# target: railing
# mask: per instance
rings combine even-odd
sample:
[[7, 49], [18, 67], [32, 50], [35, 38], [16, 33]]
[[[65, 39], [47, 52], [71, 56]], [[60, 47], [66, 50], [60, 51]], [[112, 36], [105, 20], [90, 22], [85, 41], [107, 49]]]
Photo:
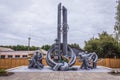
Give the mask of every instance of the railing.
[[[29, 63], [29, 58], [8, 58], [4, 59], [0, 59], [0, 68], [11, 68], [21, 66], [30, 64]], [[107, 58], [99, 60], [98, 59], [98, 63], [96, 63], [100, 66], [104, 66], [112, 68], [120, 68], [120, 59], [114, 59]], [[75, 64], [76, 65], [80, 66], [81, 65], [81, 61], [80, 63], [78, 57]], [[44, 57], [43, 61], [42, 61], [44, 65], [47, 65], [46, 60]]]

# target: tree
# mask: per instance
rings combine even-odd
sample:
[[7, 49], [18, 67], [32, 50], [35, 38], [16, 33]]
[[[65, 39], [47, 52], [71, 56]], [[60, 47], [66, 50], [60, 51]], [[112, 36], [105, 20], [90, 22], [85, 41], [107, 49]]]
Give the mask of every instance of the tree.
[[89, 52], [96, 52], [97, 53], [99, 57], [104, 58], [105, 57], [112, 58], [116, 56], [116, 57], [120, 57], [120, 47], [117, 46], [120, 46], [120, 44], [118, 44], [116, 39], [115, 39], [110, 35], [106, 32], [104, 30], [103, 33], [97, 35], [99, 35], [99, 38], [91, 38], [90, 40], [86, 41], [85, 40], [85, 45], [84, 49], [88, 51]]
[[72, 47], [80, 49], [80, 48], [79, 44], [75, 43], [69, 44], [70, 47]]
[[[46, 45], [41, 46], [41, 49], [43, 49], [47, 51], [48, 51], [51, 46], [51, 45], [46, 44]], [[75, 43], [69, 44], [70, 47], [72, 47], [80, 49], [80, 48], [79, 44]]]
[[51, 46], [52, 45], [44, 45], [40, 48], [45, 50], [48, 51]]
[[120, 1], [118, 1], [117, 9], [116, 18], [116, 22], [114, 27], [115, 37], [119, 43], [120, 39]]
[[[24, 51], [27, 51], [28, 50], [28, 46], [21, 45], [9, 46], [5, 46], [1, 45], [0, 47], [3, 47], [10, 48], [16, 51], [22, 51], [20, 50]], [[39, 48], [40, 47], [32, 46], [31, 45], [30, 50], [38, 50]]]

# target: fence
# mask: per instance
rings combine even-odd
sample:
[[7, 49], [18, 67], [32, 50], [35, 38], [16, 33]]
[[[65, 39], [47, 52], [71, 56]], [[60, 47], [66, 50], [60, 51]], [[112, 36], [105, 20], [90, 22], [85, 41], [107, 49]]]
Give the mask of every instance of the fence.
[[[99, 66], [103, 66], [113, 68], [120, 68], [120, 59], [108, 58], [104, 58], [106, 59], [102, 59], [98, 60], [97, 65]], [[79, 62], [79, 59], [77, 59], [75, 65], [81, 65], [81, 62]]]
[[[29, 58], [8, 58], [4, 59], [0, 59], [0, 68], [11, 68], [21, 66], [30, 64], [29, 63]], [[112, 68], [120, 68], [120, 59], [114, 59], [107, 58], [99, 60], [97, 64], [101, 66], [104, 66]], [[81, 65], [81, 61], [80, 63], [78, 57], [75, 64], [76, 65]], [[45, 57], [42, 62], [43, 62], [44, 65], [47, 65]]]

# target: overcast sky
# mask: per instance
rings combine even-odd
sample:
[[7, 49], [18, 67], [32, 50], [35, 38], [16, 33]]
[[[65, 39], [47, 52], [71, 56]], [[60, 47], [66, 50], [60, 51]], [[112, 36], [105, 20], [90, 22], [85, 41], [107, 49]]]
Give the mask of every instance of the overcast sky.
[[38, 46], [40, 46], [46, 44], [53, 44], [56, 37], [57, 17], [57, 6], [59, 2], [63, 2], [61, 3], [67, 8], [68, 12], [68, 23], [69, 27], [68, 36], [68, 42], [71, 43], [78, 43], [82, 48], [84, 45], [84, 41], [89, 39], [94, 36], [95, 37], [97, 37], [97, 34], [103, 32], [101, 31], [106, 31], [111, 34], [113, 33], [113, 29], [115, 22], [115, 21], [116, 5], [117, 5], [116, 0], [0, 0], [0, 45], [18, 45], [16, 44], [23, 45], [27, 45], [27, 40], [28, 36], [31, 36], [31, 45]]

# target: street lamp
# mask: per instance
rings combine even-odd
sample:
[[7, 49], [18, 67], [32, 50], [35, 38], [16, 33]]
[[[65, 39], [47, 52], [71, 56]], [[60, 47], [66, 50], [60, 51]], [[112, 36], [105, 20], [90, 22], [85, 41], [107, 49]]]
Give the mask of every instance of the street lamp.
[[31, 37], [28, 37], [28, 52], [30, 49], [30, 43]]

